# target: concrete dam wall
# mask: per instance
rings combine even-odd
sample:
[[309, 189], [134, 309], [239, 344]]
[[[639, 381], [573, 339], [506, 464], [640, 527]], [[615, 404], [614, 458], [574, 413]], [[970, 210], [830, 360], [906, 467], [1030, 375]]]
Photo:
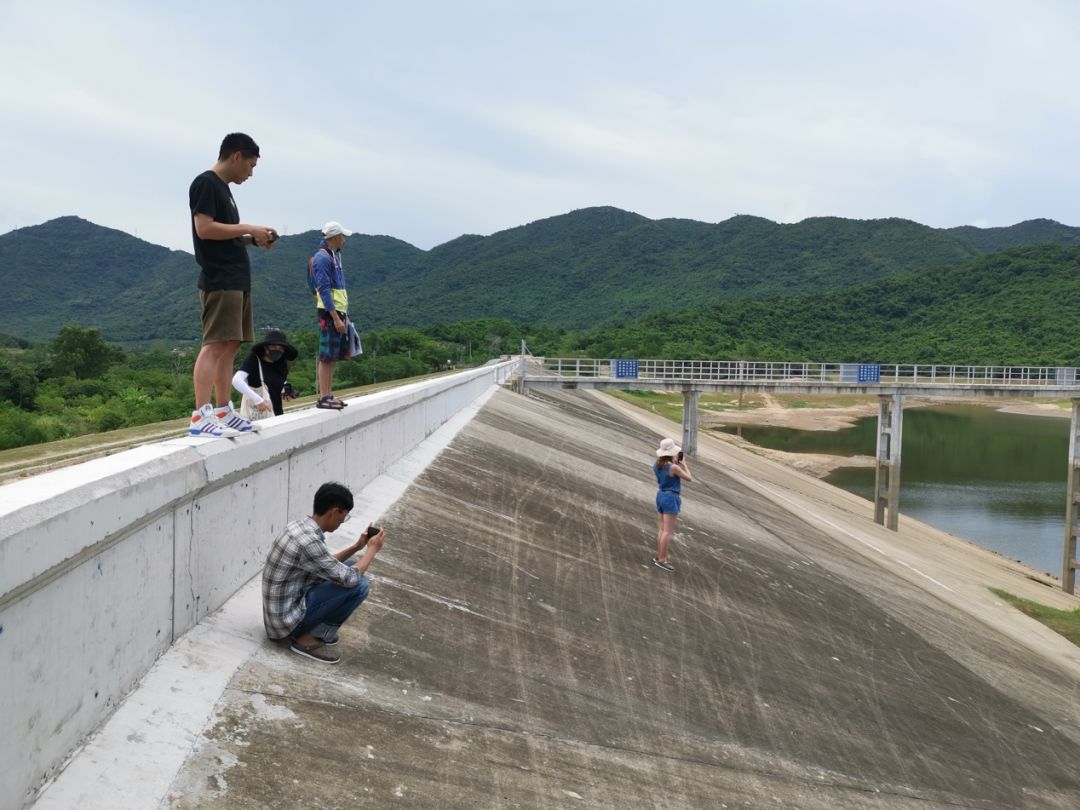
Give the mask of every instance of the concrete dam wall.
[[270, 542], [289, 520], [310, 512], [313, 489], [326, 480], [339, 480], [357, 489], [375, 478], [465, 406], [508, 377], [513, 363], [503, 363], [354, 398], [343, 412], [299, 410], [266, 422], [261, 433], [225, 440], [177, 438], [0, 486], [0, 726], [0, 808], [20, 807], [37, 784], [51, 775], [81, 739], [98, 727], [145, 672], [182, 635], [216, 609], [260, 571]]
[[[411, 452], [366, 488], [355, 513], [378, 516], [388, 541], [371, 568], [372, 595], [341, 630], [339, 666], [314, 664], [263, 638], [257, 577], [170, 647], [114, 716], [36, 802], [35, 809], [346, 807], [408, 806], [431, 808], [701, 807], [904, 808], [935, 806], [1072, 808], [1080, 801], [1080, 702], [1080, 650], [992, 595], [990, 584], [1059, 607], [1076, 606], [1078, 600], [1035, 581], [1024, 567], [902, 517], [897, 533], [873, 523], [871, 504], [712, 436], [702, 436], [671, 554], [674, 574], [652, 567], [655, 486], [649, 467], [658, 439], [678, 430], [674, 423], [595, 393], [555, 391], [523, 396], [484, 385], [488, 397], [465, 407], [474, 414], [439, 450], [419, 459]], [[175, 717], [162, 703], [193, 703], [203, 700], [168, 769], [155, 757]], [[378, 509], [366, 494], [391, 476], [403, 483]], [[212, 645], [228, 648], [236, 664], [211, 674]], [[346, 545], [355, 533], [346, 529], [331, 539], [334, 549]], [[310, 507], [296, 492], [290, 519]]]

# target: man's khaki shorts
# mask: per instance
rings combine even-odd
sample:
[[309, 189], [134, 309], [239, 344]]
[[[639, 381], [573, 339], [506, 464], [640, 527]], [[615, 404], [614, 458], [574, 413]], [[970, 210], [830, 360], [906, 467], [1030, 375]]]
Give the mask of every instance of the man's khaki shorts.
[[235, 290], [216, 290], [208, 292], [200, 289], [199, 293], [202, 306], [202, 315], [203, 343], [231, 341], [250, 342], [254, 340], [253, 318], [250, 292]]

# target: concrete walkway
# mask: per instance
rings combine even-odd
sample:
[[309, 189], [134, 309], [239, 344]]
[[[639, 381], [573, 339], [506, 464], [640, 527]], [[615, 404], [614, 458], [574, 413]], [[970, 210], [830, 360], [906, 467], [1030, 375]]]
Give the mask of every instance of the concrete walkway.
[[[674, 575], [650, 566], [655, 528], [650, 461], [659, 438], [677, 431], [674, 425], [593, 393], [553, 392], [524, 397], [500, 390], [383, 516], [388, 543], [373, 567], [373, 595], [342, 633], [340, 666], [322, 667], [261, 639], [257, 581], [184, 639], [150, 677], [162, 694], [189, 691], [211, 717], [195, 734], [168, 742], [181, 768], [149, 773], [170, 718], [140, 689], [113, 719], [114, 749], [88, 747], [37, 804], [42, 807], [313, 808], [409, 806], [434, 808], [975, 807], [1080, 807], [1080, 649], [992, 597], [989, 584], [1062, 608], [1080, 605], [1019, 565], [908, 520], [894, 534], [872, 523], [870, 504], [711, 437], [703, 437], [671, 557]], [[142, 769], [152, 787], [119, 796]], [[221, 660], [211, 657], [210, 640], [223, 647]]]

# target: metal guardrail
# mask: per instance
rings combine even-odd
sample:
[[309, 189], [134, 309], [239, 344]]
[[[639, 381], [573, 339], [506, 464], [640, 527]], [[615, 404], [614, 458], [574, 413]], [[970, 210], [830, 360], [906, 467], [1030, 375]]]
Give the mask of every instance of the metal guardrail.
[[[807, 363], [743, 361], [645, 360], [630, 361], [611, 359], [576, 358], [541, 358], [544, 372], [566, 378], [593, 378], [653, 381], [849, 384], [886, 384], [990, 386], [1013, 387], [1026, 385], [1076, 387], [1078, 369], [1074, 367], [930, 365], [910, 364]], [[629, 362], [636, 366], [632, 375], [624, 367]], [[624, 366], [617, 374], [617, 364]]]

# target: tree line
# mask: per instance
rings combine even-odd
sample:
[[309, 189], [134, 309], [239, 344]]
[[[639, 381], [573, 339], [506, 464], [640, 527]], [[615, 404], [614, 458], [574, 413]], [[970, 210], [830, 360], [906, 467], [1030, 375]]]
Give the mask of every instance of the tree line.
[[[82, 435], [187, 417], [193, 406], [192, 372], [198, 345], [169, 346], [162, 344], [128, 351], [107, 342], [96, 329], [65, 325], [51, 342], [36, 343], [0, 334], [0, 450]], [[493, 319], [476, 319], [448, 325], [434, 325], [422, 330], [395, 328], [364, 333], [362, 357], [338, 365], [336, 380], [340, 388], [358, 386], [480, 364], [503, 354], [518, 353], [522, 338], [539, 344], [558, 333], [552, 330], [527, 330], [510, 322]], [[316, 393], [315, 360], [319, 335], [313, 331], [300, 331], [289, 336], [300, 354], [290, 370], [289, 380], [302, 396]], [[242, 349], [237, 362], [247, 357]]]
[[[960, 228], [943, 231], [900, 219], [858, 220], [823, 217], [785, 225], [750, 216], [736, 216], [717, 224], [681, 219], [655, 220], [610, 207], [584, 209], [485, 236], [463, 236], [425, 251], [388, 236], [354, 235], [344, 253], [349, 289], [363, 290], [349, 315], [365, 329], [414, 328], [480, 317], [552, 325], [580, 331], [635, 321], [666, 304], [674, 309], [698, 308], [742, 298], [766, 299], [835, 290], [924, 269], [950, 267], [1005, 248], [1046, 243], [1080, 245], [1080, 230], [1042, 219], [999, 229]], [[65, 322], [98, 328], [113, 340], [198, 340], [199, 304], [192, 291], [199, 270], [192, 257], [74, 217], [63, 218], [0, 235], [0, 325], [17, 335], [45, 339]], [[322, 237], [317, 231], [283, 236], [272, 250], [252, 253], [252, 295], [259, 313], [273, 313], [273, 324], [289, 332], [310, 326], [312, 304], [306, 285], [307, 262]], [[33, 304], [36, 289], [64, 290], [46, 309]]]
[[[501, 319], [475, 319], [421, 328], [390, 328], [363, 333], [364, 356], [339, 366], [336, 377], [341, 386], [354, 386], [480, 364], [503, 354], [516, 354], [523, 338], [534, 355], [653, 359], [728, 359], [793, 361], [1080, 366], [1080, 345], [1072, 318], [1080, 306], [1080, 248], [1048, 245], [1007, 249], [955, 267], [895, 275], [844, 289], [763, 299], [741, 298], [706, 307], [673, 309], [614, 326], [575, 331], [551, 326], [528, 326]], [[48, 344], [0, 335], [0, 449], [187, 416], [193, 401], [191, 374], [197, 347], [159, 345], [128, 351], [107, 343], [96, 330], [68, 325]], [[289, 380], [303, 394], [314, 393], [316, 332], [302, 331], [290, 335], [300, 354]]]

